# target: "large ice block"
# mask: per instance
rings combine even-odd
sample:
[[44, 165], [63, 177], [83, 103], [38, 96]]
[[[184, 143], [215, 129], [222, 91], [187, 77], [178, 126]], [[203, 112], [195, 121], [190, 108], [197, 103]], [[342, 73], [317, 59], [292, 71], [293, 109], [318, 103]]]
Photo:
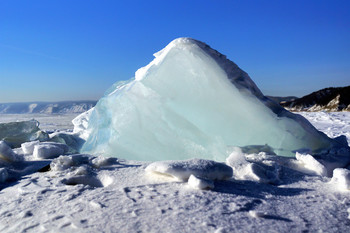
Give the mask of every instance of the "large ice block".
[[[77, 130], [85, 136], [86, 141], [81, 150], [83, 152], [113, 156], [129, 159], [152, 161], [157, 160], [200, 158], [211, 159], [222, 161], [229, 155], [233, 147], [268, 148], [278, 155], [289, 156], [294, 156], [296, 151], [307, 151], [311, 153], [318, 153], [323, 150], [338, 146], [337, 142], [318, 131], [303, 117], [290, 113], [264, 96], [247, 74], [224, 56], [204, 43], [188, 38], [180, 38], [173, 41], [161, 51], [155, 54], [155, 58], [151, 63], [137, 71], [134, 79], [114, 84], [99, 101], [90, 114], [83, 115], [75, 121]], [[78, 123], [84, 122], [85, 126]]]

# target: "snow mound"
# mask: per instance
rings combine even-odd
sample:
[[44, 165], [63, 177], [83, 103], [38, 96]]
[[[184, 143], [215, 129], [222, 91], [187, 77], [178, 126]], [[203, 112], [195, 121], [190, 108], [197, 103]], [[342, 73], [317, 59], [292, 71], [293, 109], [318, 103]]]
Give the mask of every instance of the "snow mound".
[[332, 183], [336, 184], [339, 189], [342, 190], [350, 190], [350, 170], [343, 168], [335, 168], [333, 172], [333, 176], [331, 180]]
[[327, 170], [324, 165], [323, 165], [317, 160], [312, 156], [309, 154], [302, 154], [297, 152], [296, 154], [296, 158], [300, 165], [307, 169], [309, 171], [305, 173], [322, 176], [327, 176]]
[[189, 186], [193, 188], [202, 190], [207, 189], [213, 189], [214, 187], [214, 182], [212, 180], [202, 179], [204, 178], [199, 178], [193, 175], [190, 175], [188, 182]]
[[191, 175], [193, 175], [198, 178], [202, 178], [212, 180], [223, 180], [232, 177], [233, 173], [232, 168], [222, 163], [217, 162], [209, 160], [199, 159], [190, 159], [192, 160], [174, 161], [160, 161], [152, 163], [146, 167], [146, 171], [158, 174], [167, 175], [175, 178], [182, 181], [187, 181]]
[[139, 69], [135, 74], [135, 78], [114, 84], [99, 101], [93, 110], [74, 119], [75, 130], [86, 140], [81, 150], [82, 153], [102, 154], [110, 156], [122, 156], [126, 159], [149, 161], [198, 158], [224, 161], [232, 151], [228, 149], [235, 145], [239, 147], [254, 146], [272, 148], [274, 153], [280, 155], [294, 157], [296, 151], [308, 149], [312, 153], [317, 153], [335, 146], [344, 146], [318, 131], [304, 118], [298, 115], [292, 114], [264, 96], [248, 75], [235, 64], [224, 56], [204, 43], [190, 38], [180, 38], [173, 41], [162, 50], [154, 55], [155, 59], [145, 67]]

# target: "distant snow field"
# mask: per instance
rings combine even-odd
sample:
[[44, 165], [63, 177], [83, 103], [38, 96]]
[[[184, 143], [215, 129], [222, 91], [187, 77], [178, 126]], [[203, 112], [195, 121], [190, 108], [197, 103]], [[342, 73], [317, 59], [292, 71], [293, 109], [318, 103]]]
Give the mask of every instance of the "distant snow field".
[[349, 144], [350, 144], [350, 113], [348, 112], [300, 112], [299, 114], [303, 116], [309, 120], [317, 129], [323, 132], [328, 136], [332, 138], [338, 137], [338, 136], [342, 135], [346, 136]]
[[32, 119], [36, 119], [40, 124], [40, 129], [47, 131], [56, 131], [58, 130], [71, 131], [73, 130], [73, 126], [72, 121], [78, 114], [79, 113], [72, 113], [70, 114], [0, 114], [0, 123], [5, 123], [17, 121], [27, 121]]
[[[42, 159], [31, 154], [37, 144], [33, 143], [22, 146], [28, 153], [21, 149], [12, 150], [4, 144], [0, 144], [0, 232], [350, 232], [350, 173], [348, 169], [339, 168], [334, 171], [334, 175], [324, 176], [324, 166], [311, 156], [303, 155], [297, 159], [275, 156], [264, 153], [246, 154], [237, 148], [226, 160], [226, 164], [213, 162], [206, 160], [188, 160], [181, 162], [144, 162], [123, 160], [116, 150], [118, 159], [80, 154], [59, 156], [53, 159]], [[350, 143], [350, 112], [324, 113], [309, 112], [300, 114], [307, 118], [315, 127], [333, 138], [344, 134]], [[76, 115], [18, 114], [20, 115], [0, 115], [0, 123], [27, 120], [34, 118], [40, 122], [40, 129], [52, 132], [71, 132], [73, 128], [71, 121]], [[16, 158], [19, 154], [24, 160]]]

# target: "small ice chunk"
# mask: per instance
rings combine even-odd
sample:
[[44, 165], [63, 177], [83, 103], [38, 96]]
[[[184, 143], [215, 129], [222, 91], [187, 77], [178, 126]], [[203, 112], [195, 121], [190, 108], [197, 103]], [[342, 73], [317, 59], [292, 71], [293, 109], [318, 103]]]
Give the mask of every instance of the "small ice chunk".
[[86, 165], [82, 165], [75, 169], [73, 173], [70, 174], [76, 176], [81, 176], [88, 175], [89, 173], [89, 167]]
[[256, 218], [260, 218], [266, 216], [266, 213], [264, 212], [262, 212], [251, 210], [250, 209], [249, 213], [252, 217]]
[[214, 182], [212, 180], [202, 179], [204, 178], [199, 178], [193, 175], [190, 175], [189, 180], [188, 178], [188, 183], [192, 188], [204, 190], [205, 189], [213, 189], [214, 187]]
[[[232, 167], [234, 174], [234, 178], [238, 180], [247, 180], [256, 181], [262, 183], [275, 183], [279, 181], [279, 172], [280, 166], [275, 163], [276, 162], [271, 161], [267, 161], [262, 157], [266, 157], [264, 153], [246, 155], [242, 152], [240, 148], [235, 148], [234, 150], [226, 160], [226, 164]], [[250, 162], [245, 159], [249, 156], [251, 160], [255, 160], [258, 162]]]
[[108, 166], [113, 164], [117, 162], [117, 159], [115, 158], [109, 157], [99, 156], [95, 158], [91, 161], [92, 166], [95, 166], [93, 167], [99, 168], [104, 166]]
[[33, 156], [36, 158], [43, 159], [47, 159], [56, 157], [63, 154], [68, 151], [68, 149], [67, 145], [61, 143], [47, 142], [43, 142], [45, 143], [41, 143], [34, 146]]
[[50, 142], [62, 143], [67, 145], [70, 153], [75, 153], [79, 152], [80, 148], [84, 142], [84, 140], [78, 136], [78, 135], [67, 132], [55, 132], [51, 134], [50, 135]]
[[316, 175], [323, 176], [327, 176], [327, 170], [324, 165], [323, 165], [312, 156], [309, 154], [303, 154], [296, 152], [296, 158], [305, 168], [309, 170]]
[[194, 176], [211, 180], [221, 180], [230, 178], [233, 174], [232, 168], [223, 163], [216, 162], [211, 160], [197, 159], [192, 159], [188, 160], [182, 160], [160, 161], [152, 163], [146, 167], [145, 171], [151, 172], [158, 173], [171, 176], [179, 180], [186, 181], [191, 175], [195, 175]]
[[23, 153], [27, 155], [32, 154], [33, 154], [34, 148], [34, 146], [40, 143], [40, 141], [36, 140], [38, 141], [26, 142], [21, 144], [21, 146]]
[[0, 168], [0, 183], [1, 183], [5, 182], [8, 178], [8, 173], [6, 168]]
[[74, 129], [73, 133], [76, 134], [78, 134], [82, 139], [87, 140], [88, 136], [89, 136], [90, 132], [88, 128], [88, 124], [91, 114], [94, 109], [95, 108], [91, 108], [91, 109], [79, 115], [71, 121], [74, 125]]
[[14, 162], [19, 160], [18, 156], [17, 156], [6, 142], [2, 141], [0, 141], [0, 160], [5, 160], [7, 162]]
[[269, 180], [267, 176], [266, 175], [266, 170], [257, 164], [255, 163], [250, 163], [242, 169], [241, 172], [240, 176], [242, 176], [244, 180], [251, 180], [256, 181], [262, 183], [268, 183]]
[[337, 185], [340, 190], [349, 190], [350, 188], [350, 170], [343, 168], [335, 168], [333, 172], [333, 176], [331, 180], [331, 182]]
[[236, 167], [240, 167], [248, 163], [246, 160], [244, 153], [243, 154], [241, 148], [237, 147], [235, 147], [234, 146], [233, 151], [226, 160], [226, 164], [234, 168]]
[[65, 156], [63, 155], [56, 158], [50, 163], [50, 167], [52, 171], [63, 171], [73, 166], [74, 164], [72, 157], [73, 156]]

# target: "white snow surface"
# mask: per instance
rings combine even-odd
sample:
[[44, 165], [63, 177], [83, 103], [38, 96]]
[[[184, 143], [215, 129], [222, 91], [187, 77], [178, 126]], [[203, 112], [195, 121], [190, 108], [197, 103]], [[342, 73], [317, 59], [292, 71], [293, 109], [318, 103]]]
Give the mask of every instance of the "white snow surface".
[[204, 43], [190, 38], [180, 38], [173, 41], [162, 50], [155, 54], [154, 60], [136, 72], [134, 79], [114, 84], [99, 101], [91, 113], [77, 118], [74, 122], [76, 131], [80, 133], [87, 139], [82, 149], [83, 153], [101, 154], [135, 160], [150, 161], [199, 158], [224, 161], [231, 152], [230, 147], [235, 146], [266, 146], [279, 155], [294, 157], [296, 151], [307, 150], [311, 153], [320, 153], [340, 144], [336, 141], [332, 140], [322, 133], [318, 132], [312, 125], [301, 116], [289, 112], [264, 96], [247, 74], [223, 55], [214, 50]]
[[[171, 177], [154, 174], [144, 171], [151, 163], [145, 162], [102, 157], [84, 154], [64, 155], [54, 159], [36, 160], [31, 156], [23, 155], [24, 161], [11, 162], [0, 160], [0, 209], [0, 232], [154, 232], [350, 232], [350, 211], [349, 168], [339, 168], [334, 170], [333, 178], [307, 174], [293, 169], [299, 162], [294, 158], [288, 158], [262, 153], [244, 153], [236, 148], [233, 155], [227, 157], [227, 164], [233, 168], [233, 179], [212, 181], [214, 186], [212, 189], [200, 190], [205, 179], [196, 177], [187, 182], [175, 180]], [[344, 133], [350, 140], [348, 128], [350, 113], [308, 113], [304, 115], [319, 129], [321, 129], [328, 135], [338, 136]], [[267, 170], [278, 177], [278, 181], [272, 182], [249, 178], [235, 178], [240, 176], [236, 169], [251, 164], [259, 165], [270, 180]], [[53, 115], [52, 122], [59, 127], [60, 123]], [[16, 148], [17, 156], [22, 156]], [[47, 171], [47, 165], [52, 169]], [[41, 168], [41, 172], [36, 172]]]

